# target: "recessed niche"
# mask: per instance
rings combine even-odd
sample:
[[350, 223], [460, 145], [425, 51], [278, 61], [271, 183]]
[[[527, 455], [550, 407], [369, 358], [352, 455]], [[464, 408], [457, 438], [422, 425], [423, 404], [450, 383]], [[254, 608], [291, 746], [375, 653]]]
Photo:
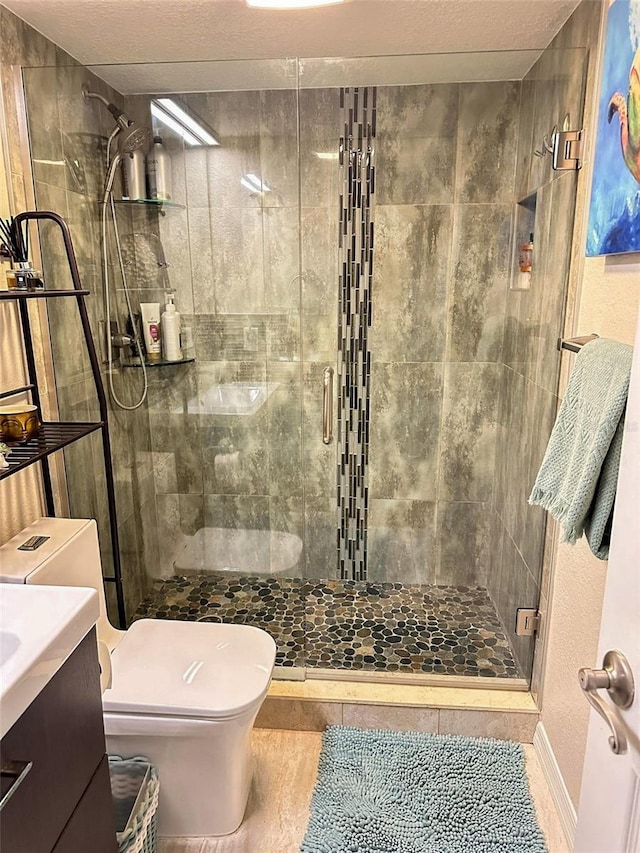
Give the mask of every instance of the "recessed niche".
[[535, 221], [537, 198], [537, 192], [532, 194], [516, 203], [514, 236], [510, 280], [510, 289], [516, 291], [528, 291], [531, 287], [533, 265], [535, 261], [534, 245], [535, 241]]

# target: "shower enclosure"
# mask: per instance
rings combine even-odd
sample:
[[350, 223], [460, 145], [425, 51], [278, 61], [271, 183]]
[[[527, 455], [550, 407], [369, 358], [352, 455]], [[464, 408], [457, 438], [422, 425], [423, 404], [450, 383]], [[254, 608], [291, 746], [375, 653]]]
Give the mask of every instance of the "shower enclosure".
[[[115, 313], [104, 315], [99, 224], [110, 116], [81, 98], [87, 84], [162, 139], [173, 163], [170, 201], [126, 200], [115, 186], [124, 262], [135, 311], [141, 302], [163, 303], [165, 291], [175, 291], [188, 356], [183, 363], [148, 366], [148, 399], [135, 413], [112, 407], [111, 424], [128, 616], [234, 621], [262, 626], [276, 638], [281, 677], [312, 677], [347, 669], [356, 677], [470, 676], [526, 687], [531, 671], [534, 638], [515, 634], [516, 608], [538, 608], [546, 515], [526, 502], [556, 414], [560, 335], [568, 278], [577, 173], [553, 171], [540, 146], [555, 126], [582, 127], [584, 50], [551, 47], [545, 51], [431, 56], [247, 61], [26, 69], [24, 75], [37, 203], [68, 217], [86, 286], [93, 290], [92, 321], [99, 344], [105, 339], [105, 319], [118, 319], [123, 333], [127, 311], [114, 246], [107, 245]], [[53, 345], [61, 412], [89, 416], [93, 406], [80, 353], [67, 343], [74, 334], [63, 306], [50, 306]], [[99, 518], [106, 574], [110, 559], [97, 456], [87, 444], [64, 452], [71, 513]], [[142, 373], [136, 353], [125, 349], [108, 365], [118, 396], [134, 402], [140, 396]], [[189, 143], [184, 125], [162, 119], [162, 98], [214, 131], [219, 145]], [[40, 234], [47, 281], [63, 276], [56, 245]], [[519, 265], [519, 247], [534, 241], [531, 271]]]

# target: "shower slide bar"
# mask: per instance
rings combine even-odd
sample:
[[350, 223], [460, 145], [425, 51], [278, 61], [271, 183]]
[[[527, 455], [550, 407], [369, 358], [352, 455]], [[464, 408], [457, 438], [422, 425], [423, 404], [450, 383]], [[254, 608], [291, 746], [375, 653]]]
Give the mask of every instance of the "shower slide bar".
[[598, 334], [592, 334], [584, 336], [572, 338], [558, 338], [557, 350], [566, 350], [578, 354], [584, 345], [598, 338]]

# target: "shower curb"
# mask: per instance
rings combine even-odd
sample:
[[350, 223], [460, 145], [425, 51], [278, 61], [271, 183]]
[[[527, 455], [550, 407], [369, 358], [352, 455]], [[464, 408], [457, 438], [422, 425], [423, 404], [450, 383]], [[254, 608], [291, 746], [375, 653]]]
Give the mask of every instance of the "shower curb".
[[401, 731], [416, 731], [507, 739], [523, 743], [532, 743], [539, 718], [539, 710], [530, 694], [522, 691], [489, 690], [361, 683], [307, 681], [303, 682], [274, 682], [256, 721], [257, 728], [303, 731], [322, 731], [329, 725], [352, 725], [363, 728], [383, 728]]

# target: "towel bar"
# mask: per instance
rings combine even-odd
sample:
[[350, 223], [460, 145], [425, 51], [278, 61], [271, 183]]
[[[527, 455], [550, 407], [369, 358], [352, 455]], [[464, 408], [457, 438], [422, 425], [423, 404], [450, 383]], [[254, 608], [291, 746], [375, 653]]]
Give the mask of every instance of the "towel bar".
[[587, 335], [579, 337], [563, 339], [559, 337], [557, 345], [558, 350], [567, 350], [574, 353], [578, 353], [586, 343], [587, 343], [600, 337], [596, 334]]

